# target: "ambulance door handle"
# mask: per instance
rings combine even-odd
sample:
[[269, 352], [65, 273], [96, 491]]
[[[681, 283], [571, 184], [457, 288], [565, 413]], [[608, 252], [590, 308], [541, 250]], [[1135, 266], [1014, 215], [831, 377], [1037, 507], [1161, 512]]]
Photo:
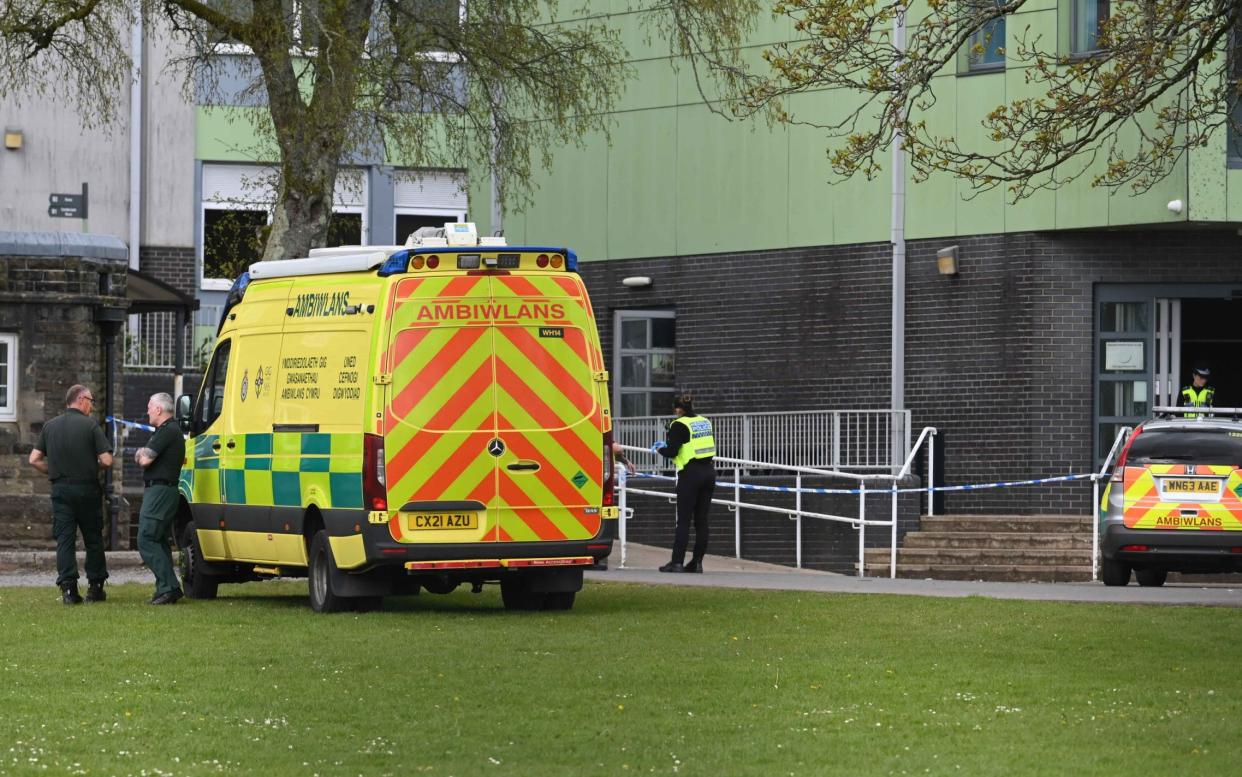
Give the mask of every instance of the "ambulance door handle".
[[235, 448], [237, 446], [236, 445], [235, 441], [231, 439], [226, 443], [226, 447], [231, 450]]
[[522, 460], [507, 465], [506, 468], [512, 471], [538, 471], [540, 467], [538, 462], [526, 460]]
[[219, 452], [221, 448], [221, 445], [218, 440], [213, 443], [211, 447], [214, 452]]

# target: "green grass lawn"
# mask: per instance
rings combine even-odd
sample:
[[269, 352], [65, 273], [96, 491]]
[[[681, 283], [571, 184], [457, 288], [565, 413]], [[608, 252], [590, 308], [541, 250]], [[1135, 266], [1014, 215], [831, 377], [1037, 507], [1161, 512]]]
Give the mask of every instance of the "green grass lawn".
[[0, 588], [0, 774], [179, 775], [414, 775], [663, 774], [698, 775], [1045, 774], [1236, 774], [1242, 750], [1242, 609], [1124, 606], [589, 584], [569, 613], [505, 613], [497, 590], [389, 600], [380, 613], [319, 616], [308, 610], [303, 582], [224, 586], [217, 601], [149, 607], [150, 585], [118, 585], [104, 604], [65, 608], [54, 589]]

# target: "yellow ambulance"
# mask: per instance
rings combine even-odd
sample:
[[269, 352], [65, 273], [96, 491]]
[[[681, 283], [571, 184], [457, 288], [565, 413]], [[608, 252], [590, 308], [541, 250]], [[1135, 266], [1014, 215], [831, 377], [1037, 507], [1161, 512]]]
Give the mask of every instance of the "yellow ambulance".
[[220, 583], [306, 575], [312, 608], [319, 612], [377, 609], [385, 596], [420, 592], [448, 593], [464, 583], [481, 592], [484, 583], [499, 583], [506, 609], [569, 609], [582, 585], [583, 569], [610, 555], [616, 516], [606, 373], [592, 308], [572, 251], [556, 247], [508, 247], [501, 238], [477, 238], [472, 224], [446, 224], [444, 230], [420, 230], [408, 247], [326, 249], [304, 259], [256, 263], [234, 283], [224, 310], [215, 348], [198, 395], [178, 398], [178, 419], [191, 436], [180, 481], [182, 503], [176, 526], [186, 592], [193, 598], [215, 598]]

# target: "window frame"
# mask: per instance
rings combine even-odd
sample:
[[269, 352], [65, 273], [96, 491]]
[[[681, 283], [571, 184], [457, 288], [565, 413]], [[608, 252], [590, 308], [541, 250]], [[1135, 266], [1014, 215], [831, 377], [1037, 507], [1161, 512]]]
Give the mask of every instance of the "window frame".
[[[1097, 45], [1091, 49], [1081, 46], [1078, 38], [1079, 20], [1084, 11], [1084, 6], [1087, 0], [1068, 0], [1070, 8], [1068, 36], [1068, 52], [1071, 57], [1088, 58], [1102, 52], [1103, 48]], [[1103, 2], [1108, 4], [1108, 14], [1111, 18], [1112, 10], [1112, 0], [1092, 0], [1097, 3]], [[1095, 30], [1097, 42], [1099, 25], [1097, 18]]]
[[19, 334], [4, 331], [0, 336], [0, 343], [7, 344], [7, 359], [1, 379], [7, 388], [7, 400], [0, 407], [0, 422], [17, 422], [17, 402], [19, 373], [17, 368], [19, 341]]
[[[650, 333], [646, 347], [641, 349], [623, 348], [622, 343], [623, 322], [628, 319], [650, 320], [657, 319], [672, 319], [675, 327], [677, 312], [671, 309], [619, 309], [614, 311], [612, 375], [616, 377], [613, 381], [613, 407], [614, 417], [621, 418], [661, 416], [668, 413], [668, 408], [652, 408], [652, 397], [653, 393], [664, 393], [672, 395], [676, 394], [676, 368], [674, 372], [673, 386], [663, 387], [652, 387], [651, 382], [650, 362], [649, 361], [646, 386], [642, 387], [626, 387], [622, 385], [623, 371], [623, 357], [639, 353], [649, 355], [672, 354], [676, 366], [677, 348], [655, 348], [650, 343]], [[623, 396], [640, 393], [646, 396], [647, 416], [631, 416], [621, 415], [624, 411]]]
[[[971, 35], [967, 42], [965, 71], [972, 74], [977, 73], [990, 73], [1004, 71], [1006, 67], [1007, 51], [1007, 16], [1001, 16], [992, 20]], [[976, 61], [973, 51], [975, 45], [980, 44], [984, 46], [984, 57], [989, 47], [987, 43], [985, 30], [992, 26], [999, 26], [1001, 35], [1001, 52], [999, 61]]]

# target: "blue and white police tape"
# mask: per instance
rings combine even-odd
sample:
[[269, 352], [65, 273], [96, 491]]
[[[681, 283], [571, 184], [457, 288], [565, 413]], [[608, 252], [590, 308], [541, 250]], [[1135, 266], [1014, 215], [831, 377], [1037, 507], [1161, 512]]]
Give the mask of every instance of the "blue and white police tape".
[[154, 427], [149, 425], [125, 420], [111, 416], [107, 416], [105, 420], [114, 424], [114, 425], [119, 424], [127, 427], [131, 427], [151, 432], [156, 431]]
[[[930, 490], [936, 492], [977, 490], [1008, 487], [1034, 485], [1090, 479], [1094, 475], [1087, 473], [1017, 481], [1005, 481], [990, 483], [944, 486], [894, 489], [890, 487], [878, 486], [866, 489], [868, 493], [877, 494], [896, 493], [925, 493]], [[804, 488], [758, 485], [717, 480], [717, 488], [734, 488], [742, 490], [816, 494], [855, 495], [862, 493], [861, 488], [847, 489]], [[676, 477], [651, 474], [640, 473], [635, 475], [630, 475], [629, 479], [642, 478], [675, 481]]]

